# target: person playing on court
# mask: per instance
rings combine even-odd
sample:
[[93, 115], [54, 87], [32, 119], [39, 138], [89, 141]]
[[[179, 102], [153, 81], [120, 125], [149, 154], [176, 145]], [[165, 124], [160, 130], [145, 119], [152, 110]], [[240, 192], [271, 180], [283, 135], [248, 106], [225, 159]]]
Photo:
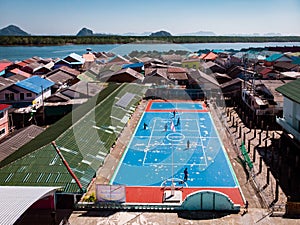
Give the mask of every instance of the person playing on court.
[[145, 131], [148, 126], [145, 122], [143, 126], [143, 127]]
[[186, 182], [188, 178], [188, 172], [187, 168], [185, 168], [184, 173], [184, 182]]
[[167, 125], [168, 127], [167, 122], [164, 127], [164, 131], [167, 131]]
[[178, 117], [177, 121], [177, 125], [176, 123], [177, 127], [180, 123], [180, 117]]
[[190, 142], [191, 141], [187, 140], [187, 149], [191, 148], [190, 147]]

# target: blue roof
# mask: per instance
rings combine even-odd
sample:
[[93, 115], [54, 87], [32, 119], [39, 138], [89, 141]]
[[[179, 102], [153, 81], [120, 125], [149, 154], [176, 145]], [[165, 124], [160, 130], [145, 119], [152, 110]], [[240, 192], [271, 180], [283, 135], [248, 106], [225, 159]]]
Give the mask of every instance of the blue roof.
[[38, 76], [33, 76], [31, 77], [26, 79], [18, 82], [14, 84], [17, 86], [35, 93], [38, 94], [39, 94], [42, 92], [42, 88], [44, 92], [47, 88], [48, 88], [54, 85], [55, 83], [51, 81], [44, 79]]
[[291, 56], [292, 62], [292, 64], [299, 65], [300, 65], [300, 57], [295, 56]]
[[131, 68], [137, 68], [145, 66], [144, 65], [144, 63], [142, 62], [138, 62], [140, 63], [128, 64], [124, 64], [122, 67], [122, 69]]
[[284, 54], [276, 53], [274, 54], [273, 54], [265, 59], [265, 61], [271, 62], [275, 61], [280, 58], [284, 56]]

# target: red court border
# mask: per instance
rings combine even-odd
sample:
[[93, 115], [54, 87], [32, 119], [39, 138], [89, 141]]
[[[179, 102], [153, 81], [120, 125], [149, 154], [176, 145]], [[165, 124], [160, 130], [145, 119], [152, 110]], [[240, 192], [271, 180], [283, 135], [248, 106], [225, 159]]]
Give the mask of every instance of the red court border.
[[[126, 186], [126, 203], [163, 203], [163, 198], [164, 190], [166, 190], [162, 187], [156, 187], [136, 186]], [[186, 197], [190, 194], [195, 192], [208, 190], [217, 191], [222, 193], [226, 195], [232, 200], [234, 204], [237, 204], [243, 206], [244, 204], [243, 198], [239, 188], [237, 187], [230, 188], [220, 187], [198, 187], [200, 188], [194, 187], [185, 187], [181, 188], [177, 188], [177, 189], [182, 191], [182, 200], [184, 201]]]
[[145, 111], [148, 112], [172, 112], [175, 110], [171, 109], [157, 109], [155, 110], [151, 109], [152, 104], [155, 102], [170, 102], [168, 103], [176, 102], [180, 102], [187, 103], [185, 102], [194, 103], [198, 103], [202, 105], [203, 109], [201, 110], [188, 110], [190, 109], [184, 110], [177, 110], [175, 111], [182, 112], [209, 112], [205, 103], [201, 101], [183, 100], [169, 100], [171, 101], [163, 100], [152, 100], [150, 101], [149, 101], [146, 107]]

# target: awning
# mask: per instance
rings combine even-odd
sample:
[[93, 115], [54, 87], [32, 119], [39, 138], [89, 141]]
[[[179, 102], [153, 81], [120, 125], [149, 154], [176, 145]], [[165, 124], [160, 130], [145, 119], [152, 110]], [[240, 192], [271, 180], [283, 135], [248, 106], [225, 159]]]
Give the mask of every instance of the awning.
[[0, 205], [0, 224], [14, 224], [28, 208], [32, 205], [38, 200], [48, 196], [52, 194], [55, 190], [61, 187], [43, 187], [21, 186], [0, 186], [0, 200], [1, 198]]

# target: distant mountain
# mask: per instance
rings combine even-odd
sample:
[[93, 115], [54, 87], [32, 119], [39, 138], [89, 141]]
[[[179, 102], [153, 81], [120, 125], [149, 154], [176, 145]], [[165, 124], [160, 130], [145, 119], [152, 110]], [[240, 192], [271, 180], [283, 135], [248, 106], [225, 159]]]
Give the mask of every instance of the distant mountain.
[[148, 36], [155, 37], [161, 37], [172, 36], [171, 33], [170, 33], [166, 31], [159, 31], [157, 32], [152, 33]]
[[82, 28], [77, 34], [76, 36], [93, 36], [93, 31], [87, 28]]
[[99, 33], [95, 33], [91, 30], [87, 28], [83, 28], [75, 35], [78, 36], [116, 36], [116, 34], [111, 34]]
[[176, 36], [215, 36], [217, 35], [213, 32], [209, 31], [200, 31], [196, 32], [188, 33], [179, 34]]
[[29, 36], [31, 35], [26, 32], [22, 30], [18, 27], [14, 25], [10, 25], [2, 29], [0, 29], [0, 36]]

